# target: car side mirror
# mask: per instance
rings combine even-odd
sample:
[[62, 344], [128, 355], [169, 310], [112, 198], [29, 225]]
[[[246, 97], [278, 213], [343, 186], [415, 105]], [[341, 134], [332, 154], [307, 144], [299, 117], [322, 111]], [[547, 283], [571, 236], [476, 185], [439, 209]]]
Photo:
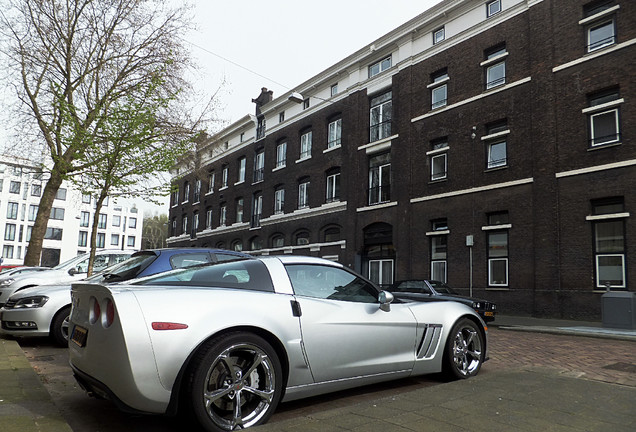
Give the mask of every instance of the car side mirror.
[[79, 273], [78, 269], [75, 267], [74, 267], [70, 269], [69, 268], [68, 273], [69, 275], [73, 276]]
[[380, 309], [386, 312], [390, 312], [390, 303], [394, 301], [394, 296], [392, 293], [383, 290], [379, 293], [378, 300], [380, 303]]

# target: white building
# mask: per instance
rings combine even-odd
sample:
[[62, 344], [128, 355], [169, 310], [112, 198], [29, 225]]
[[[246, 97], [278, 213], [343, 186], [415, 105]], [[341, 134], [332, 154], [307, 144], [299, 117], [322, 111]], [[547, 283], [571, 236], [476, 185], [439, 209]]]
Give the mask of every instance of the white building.
[[[36, 217], [42, 192], [46, 183], [41, 169], [29, 161], [12, 158], [0, 157], [0, 227], [2, 227], [2, 265], [22, 265], [30, 238], [32, 227]], [[64, 182], [60, 188], [54, 202], [42, 248], [41, 265], [52, 266], [90, 250], [90, 235], [94, 216], [95, 199], [73, 188], [68, 182]], [[127, 208], [107, 200], [98, 216], [99, 225], [97, 240], [97, 249], [140, 249], [143, 226], [143, 214], [135, 207]]]

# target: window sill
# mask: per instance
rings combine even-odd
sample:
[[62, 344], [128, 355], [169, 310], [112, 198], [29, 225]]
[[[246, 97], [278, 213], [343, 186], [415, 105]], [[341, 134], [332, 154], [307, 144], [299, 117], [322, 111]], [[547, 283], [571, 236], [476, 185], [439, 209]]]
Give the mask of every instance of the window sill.
[[245, 180], [242, 180], [238, 181], [235, 183], [234, 182], [234, 186], [235, 186], [245, 183]]
[[296, 164], [301, 163], [310, 159], [311, 159], [311, 156], [306, 156], [308, 157], [304, 157], [299, 159], [295, 161]]
[[616, 5], [612, 7], [602, 11], [594, 15], [585, 18], [578, 21], [579, 26], [580, 25], [586, 25], [599, 19], [607, 16], [612, 14], [619, 9], [620, 9], [620, 5]]
[[589, 152], [594, 151], [621, 146], [623, 142], [612, 142], [614, 143], [601, 144], [591, 147], [590, 147], [586, 150]]
[[219, 191], [223, 191], [229, 188], [227, 187], [229, 186], [224, 186], [220, 188]]
[[273, 169], [272, 168], [272, 172], [280, 171], [281, 170], [287, 167], [285, 166], [287, 165], [280, 165], [282, 166], [278, 166]]
[[436, 179], [432, 179], [427, 183], [430, 185], [434, 184], [443, 183], [447, 181], [448, 179], [448, 177], [443, 177], [445, 178]]
[[211, 192], [207, 192], [204, 196], [208, 196], [213, 194], [215, 192], [213, 191], [209, 191]]
[[375, 210], [384, 209], [389, 207], [393, 207], [398, 205], [398, 201], [394, 201], [390, 202], [387, 202], [369, 205], [364, 207], [357, 208], [356, 211], [358, 212], [362, 212]]
[[506, 165], [499, 166], [490, 168], [486, 168], [484, 172], [488, 173], [489, 172], [493, 172], [508, 169], [509, 167], [510, 166], [506, 164]]
[[485, 287], [486, 291], [510, 291], [510, 288], [506, 286], [507, 287], [503, 287], [494, 286], [490, 287]]
[[331, 147], [327, 148], [328, 149], [323, 150], [323, 153], [327, 153], [332, 151], [340, 149], [343, 146], [341, 145], [342, 144]]

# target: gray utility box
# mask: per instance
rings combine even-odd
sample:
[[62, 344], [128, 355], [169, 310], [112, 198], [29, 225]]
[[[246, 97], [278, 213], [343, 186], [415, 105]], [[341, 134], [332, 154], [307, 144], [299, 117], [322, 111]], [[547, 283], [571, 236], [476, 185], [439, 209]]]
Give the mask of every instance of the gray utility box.
[[625, 291], [610, 291], [602, 295], [602, 319], [603, 327], [627, 329], [636, 329], [636, 293]]

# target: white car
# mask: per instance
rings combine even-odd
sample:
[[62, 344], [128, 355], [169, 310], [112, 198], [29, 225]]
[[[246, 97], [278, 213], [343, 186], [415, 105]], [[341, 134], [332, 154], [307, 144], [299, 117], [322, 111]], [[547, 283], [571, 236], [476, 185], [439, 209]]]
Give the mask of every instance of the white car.
[[[22, 289], [48, 284], [67, 283], [81, 280], [86, 277], [88, 269], [89, 254], [83, 254], [75, 257], [52, 268], [40, 271], [34, 271], [16, 275], [0, 281], [0, 308], [4, 305], [12, 294]], [[101, 250], [96, 252], [95, 260], [93, 268], [93, 272], [99, 272], [107, 267], [128, 259], [134, 251], [116, 250]]]
[[123, 410], [160, 414], [183, 412], [194, 416], [205, 430], [212, 432], [237, 430], [264, 423], [275, 410], [278, 403], [378, 382], [443, 371], [457, 379], [468, 378], [477, 374], [487, 357], [487, 328], [479, 315], [467, 305], [452, 301], [434, 302], [395, 301], [391, 293], [380, 290], [372, 283], [338, 263], [318, 258], [294, 256], [266, 256], [175, 270], [121, 284], [73, 283], [69, 349], [71, 366], [80, 385], [92, 395], [108, 398]]

